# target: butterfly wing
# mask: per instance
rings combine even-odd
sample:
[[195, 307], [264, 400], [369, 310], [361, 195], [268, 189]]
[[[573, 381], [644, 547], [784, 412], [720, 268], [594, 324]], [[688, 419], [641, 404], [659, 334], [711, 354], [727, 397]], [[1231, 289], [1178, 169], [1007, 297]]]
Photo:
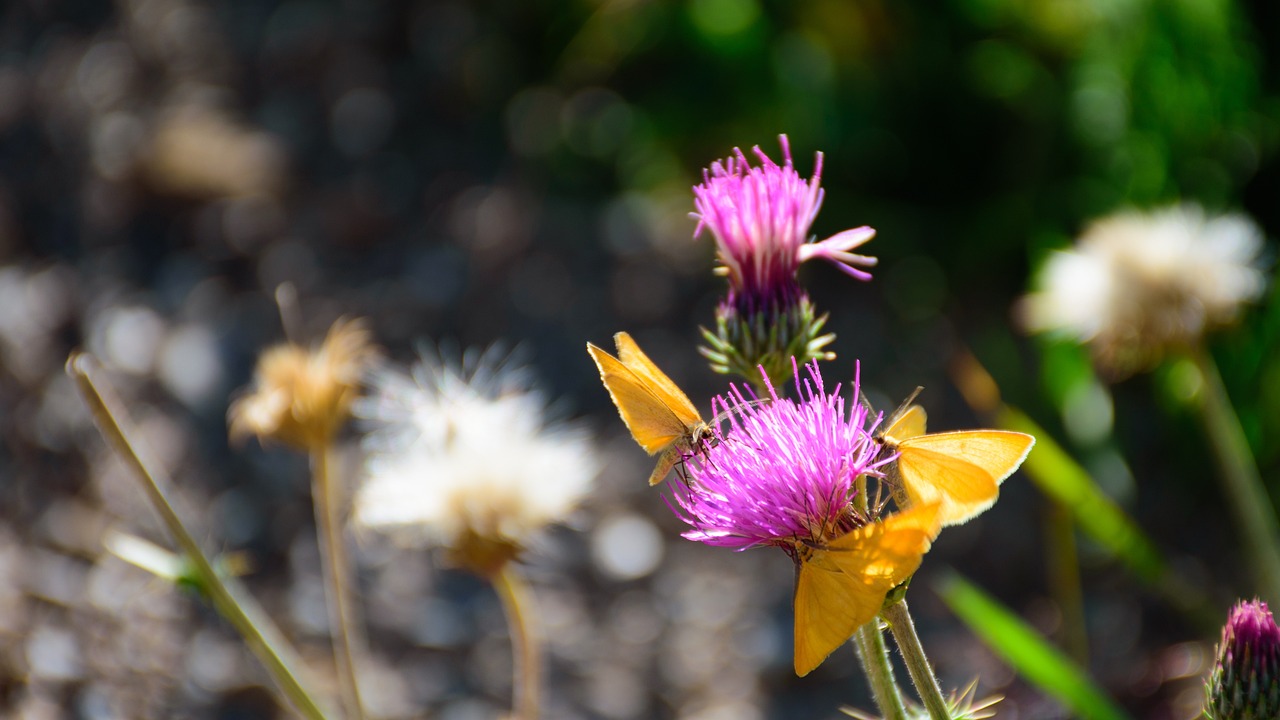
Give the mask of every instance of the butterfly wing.
[[665, 450], [689, 434], [688, 426], [641, 377], [619, 360], [593, 344], [588, 343], [588, 351], [598, 367], [602, 380], [621, 416], [637, 443], [650, 455]]
[[975, 430], [922, 435], [903, 440], [898, 444], [899, 456], [895, 466], [911, 506], [936, 502], [940, 504], [940, 523], [945, 526], [963, 523], [990, 507], [998, 498], [998, 485], [1019, 467], [1034, 444], [1034, 437], [1023, 433], [994, 430]]
[[800, 564], [795, 595], [795, 671], [800, 677], [808, 674], [864, 624], [872, 620], [879, 613], [887, 592], [910, 577], [918, 568], [939, 528], [937, 504], [915, 507], [855, 530], [831, 542], [826, 549], [816, 550]]
[[803, 677], [820, 665], [831, 653], [850, 638], [862, 624], [871, 620], [878, 611], [884, 594], [877, 601], [873, 591], [842, 571], [826, 550], [815, 550], [809, 558], [801, 562], [798, 571], [794, 602], [795, 608], [795, 638], [794, 667], [797, 675]]
[[614, 337], [618, 352], [618, 359], [648, 386], [653, 393], [682, 423], [687, 428], [692, 429], [701, 426], [703, 422], [696, 408], [683, 391], [644, 354], [628, 333], [619, 331]]
[[924, 435], [926, 430], [927, 415], [923, 407], [919, 405], [909, 405], [894, 414], [887, 424], [886, 428], [880, 435], [889, 443], [896, 444], [910, 438]]

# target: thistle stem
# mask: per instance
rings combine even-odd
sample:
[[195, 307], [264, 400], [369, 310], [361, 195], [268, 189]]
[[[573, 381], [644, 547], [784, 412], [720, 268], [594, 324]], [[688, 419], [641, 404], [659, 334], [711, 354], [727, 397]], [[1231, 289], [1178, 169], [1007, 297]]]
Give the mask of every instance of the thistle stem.
[[311, 457], [312, 471], [312, 494], [325, 583], [331, 636], [340, 692], [347, 717], [356, 720], [362, 720], [365, 716], [361, 700], [355, 661], [355, 626], [354, 607], [351, 601], [349, 565], [342, 533], [340, 494], [331, 472], [331, 443], [328, 439], [314, 444]]
[[95, 377], [98, 373], [96, 362], [86, 354], [72, 353], [65, 368], [77, 385], [101, 433], [137, 478], [148, 498], [181, 551], [190, 561], [203, 589], [215, 608], [240, 634], [250, 649], [267, 670], [299, 715], [310, 720], [326, 720], [326, 715], [306, 688], [293, 668], [301, 664], [280, 632], [253, 599], [234, 582], [219, 575], [177, 513], [165, 490], [172, 482], [142, 442], [130, 438], [137, 436], [132, 423], [115, 393], [105, 381]]
[[1075, 662], [1082, 667], [1088, 667], [1088, 639], [1085, 619], [1082, 589], [1073, 517], [1070, 508], [1052, 498], [1049, 502], [1048, 517], [1045, 526], [1049, 580], [1052, 595], [1056, 600], [1063, 615], [1061, 638], [1064, 647]]
[[863, 625], [854, 635], [854, 646], [872, 692], [873, 698], [884, 720], [906, 720], [907, 716], [904, 704], [894, 676], [893, 670], [880, 626], [880, 618], [876, 618]]
[[512, 563], [506, 562], [498, 572], [491, 576], [491, 581], [501, 600], [510, 630], [514, 660], [514, 679], [513, 720], [536, 720], [539, 713], [540, 667], [540, 643], [533, 621], [534, 611], [532, 594], [513, 567]]
[[950, 711], [927, 659], [914, 627], [905, 599], [889, 605], [883, 609], [882, 615], [889, 624], [913, 682], [931, 720], [951, 720]]
[[1215, 362], [1206, 349], [1199, 348], [1190, 354], [1204, 382], [1197, 406], [1220, 467], [1220, 477], [1244, 543], [1253, 556], [1253, 564], [1262, 594], [1272, 603], [1280, 602], [1280, 533], [1273, 503], [1268, 496], [1238, 417], [1234, 410]]

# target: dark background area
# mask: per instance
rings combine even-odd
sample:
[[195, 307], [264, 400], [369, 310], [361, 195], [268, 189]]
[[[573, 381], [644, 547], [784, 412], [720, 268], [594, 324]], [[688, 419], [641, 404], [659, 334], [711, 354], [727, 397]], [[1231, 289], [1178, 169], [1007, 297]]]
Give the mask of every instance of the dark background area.
[[[61, 368], [69, 350], [81, 346], [103, 358], [211, 547], [249, 552], [255, 569], [246, 581], [323, 677], [327, 644], [304, 461], [281, 449], [228, 448], [224, 415], [233, 391], [247, 383], [258, 351], [284, 338], [272, 295], [282, 281], [296, 285], [310, 341], [340, 315], [367, 316], [391, 358], [409, 360], [416, 343], [520, 344], [565, 414], [588, 417], [609, 460], [595, 497], [527, 559], [548, 627], [547, 718], [828, 718], [843, 704], [872, 707], [852, 654], [842, 650], [805, 680], [790, 671], [791, 567], [779, 552], [732, 554], [687, 542], [658, 494], [643, 486], [648, 462], [618, 420], [583, 347], [626, 329], [704, 410], [725, 385], [695, 352], [721, 291], [709, 238], [693, 239], [691, 187], [709, 162], [757, 144], [776, 159], [785, 132], [803, 176], [822, 150], [826, 202], [813, 230], [820, 238], [863, 223], [877, 227], [875, 280], [862, 284], [814, 263], [801, 276], [838, 337], [827, 372], [848, 379], [857, 359], [871, 400], [888, 409], [919, 384], [935, 430], [979, 426], [945, 373], [954, 353], [968, 348], [990, 369], [1008, 400], [1029, 412], [1083, 461], [1218, 614], [1252, 590], [1204, 441], [1167, 367], [1108, 386], [1095, 379], [1080, 349], [1023, 337], [1010, 311], [1048, 250], [1066, 245], [1088, 220], [1127, 205], [1150, 206], [1181, 199], [1248, 213], [1274, 238], [1280, 182], [1275, 4], [1204, 0], [948, 0], [944, 2], [673, 0], [409, 2], [302, 0], [260, 2], [7, 0], [0, 9], [0, 716], [26, 718], [276, 718], [267, 678], [207, 607], [101, 550], [111, 527], [164, 541], [133, 482], [108, 457]], [[362, 539], [357, 546], [372, 647], [366, 692], [378, 717], [495, 718], [509, 702], [509, 649], [499, 607], [487, 587], [418, 555]], [[1001, 718], [1066, 717], [983, 648], [930, 591], [932, 578], [949, 566], [966, 574], [1052, 637], [1062, 622], [1045, 573], [1047, 500], [1016, 475], [991, 512], [940, 537], [911, 590], [916, 620], [945, 685], [1007, 695]], [[1138, 718], [1190, 718], [1216, 628], [1194, 621], [1143, 586], [1086, 539], [1080, 549], [1092, 675]], [[1273, 496], [1280, 494], [1280, 299], [1275, 292], [1212, 344]], [[663, 563], [637, 577], [617, 577], [598, 556], [618, 518], [655, 530]], [[1084, 433], [1063, 420], [1073, 407], [1095, 419]]]

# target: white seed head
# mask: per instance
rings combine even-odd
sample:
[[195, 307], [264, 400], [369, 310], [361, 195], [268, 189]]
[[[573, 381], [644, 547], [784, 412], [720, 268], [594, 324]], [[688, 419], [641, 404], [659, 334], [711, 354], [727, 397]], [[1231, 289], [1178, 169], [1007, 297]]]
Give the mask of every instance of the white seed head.
[[1181, 204], [1146, 213], [1129, 210], [1101, 219], [1088, 227], [1073, 249], [1054, 252], [1041, 271], [1038, 290], [1023, 299], [1018, 309], [1023, 326], [1035, 332], [1057, 332], [1089, 344], [1106, 369], [1122, 374], [1153, 364], [1168, 350], [1197, 344], [1207, 330], [1235, 322], [1243, 304], [1257, 300], [1265, 290], [1265, 278], [1258, 266], [1263, 243], [1263, 233], [1251, 219], [1239, 214], [1208, 216], [1199, 206]]
[[355, 506], [355, 522], [361, 526], [387, 532], [414, 545], [438, 544], [455, 550], [468, 537], [518, 547], [543, 525], [564, 520], [589, 489], [601, 466], [587, 432], [580, 427], [547, 421], [545, 399], [529, 385], [527, 374], [492, 352], [483, 354], [470, 369], [424, 354], [409, 373], [382, 367], [372, 375], [370, 394], [354, 408], [370, 429], [365, 441], [366, 462]]

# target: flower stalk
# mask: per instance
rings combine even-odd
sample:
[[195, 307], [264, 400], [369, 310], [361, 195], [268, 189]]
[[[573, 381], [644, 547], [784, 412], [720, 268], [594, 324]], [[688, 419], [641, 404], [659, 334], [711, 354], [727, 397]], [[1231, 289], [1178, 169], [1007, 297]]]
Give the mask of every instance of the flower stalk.
[[349, 718], [362, 720], [365, 716], [360, 694], [355, 659], [356, 628], [355, 608], [351, 598], [349, 565], [342, 533], [340, 492], [331, 470], [332, 442], [326, 439], [311, 450], [312, 478], [312, 495], [321, 555], [335, 663], [343, 705]]
[[126, 411], [107, 382], [99, 377], [95, 360], [87, 354], [73, 353], [68, 360], [66, 368], [82, 395], [100, 432], [137, 478], [148, 498], [181, 551], [188, 559], [215, 609], [233, 626], [270, 674], [298, 714], [308, 720], [326, 720], [326, 715], [294, 669], [300, 662], [279, 631], [256, 603], [233, 582], [220, 576], [182, 521], [164, 489], [171, 481], [141, 443], [134, 439], [136, 433]]
[[1074, 519], [1070, 508], [1055, 500], [1050, 500], [1045, 525], [1045, 536], [1051, 593], [1062, 611], [1063, 621], [1060, 636], [1064, 647], [1073, 660], [1082, 667], [1088, 667], [1088, 638], [1085, 621], [1083, 594], [1074, 526]]
[[1238, 417], [1234, 411], [1216, 364], [1206, 349], [1200, 347], [1190, 355], [1203, 380], [1197, 404], [1207, 434], [1219, 464], [1223, 486], [1246, 547], [1253, 556], [1253, 564], [1261, 591], [1269, 602], [1280, 602], [1280, 533], [1273, 504], [1268, 496]]
[[906, 709], [894, 676], [893, 670], [880, 626], [880, 620], [877, 618], [863, 625], [854, 636], [855, 649], [871, 689], [874, 700], [884, 720], [907, 720]]
[[541, 682], [540, 641], [533, 619], [536, 614], [532, 594], [509, 561], [490, 579], [501, 600], [510, 630], [514, 661], [513, 720], [536, 720], [539, 713], [539, 693]]
[[883, 608], [882, 615], [893, 633], [913, 682], [931, 720], [951, 720], [950, 711], [915, 630], [905, 599]]

